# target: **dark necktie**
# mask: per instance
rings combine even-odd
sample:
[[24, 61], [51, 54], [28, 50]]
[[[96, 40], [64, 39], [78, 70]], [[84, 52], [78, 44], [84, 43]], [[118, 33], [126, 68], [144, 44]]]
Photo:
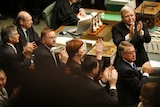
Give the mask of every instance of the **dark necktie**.
[[71, 6], [72, 10], [74, 10], [73, 3]]
[[25, 31], [26, 35], [25, 34], [26, 38], [26, 39], [29, 43], [29, 34], [27, 30]]
[[137, 72], [137, 68], [135, 63], [133, 63], [133, 67]]
[[135, 63], [132, 64], [134, 65], [132, 65], [138, 75], [139, 77], [140, 75]]

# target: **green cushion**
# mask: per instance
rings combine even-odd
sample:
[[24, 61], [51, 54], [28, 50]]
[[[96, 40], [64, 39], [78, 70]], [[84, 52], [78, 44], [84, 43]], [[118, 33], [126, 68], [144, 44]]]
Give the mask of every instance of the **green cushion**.
[[43, 10], [42, 15], [43, 16], [48, 27], [51, 27], [51, 20], [53, 12], [53, 10], [55, 6], [56, 2], [54, 1], [53, 3], [48, 6]]
[[121, 15], [119, 14], [107, 13], [102, 16], [102, 20], [115, 21], [119, 21], [117, 22], [121, 21]]

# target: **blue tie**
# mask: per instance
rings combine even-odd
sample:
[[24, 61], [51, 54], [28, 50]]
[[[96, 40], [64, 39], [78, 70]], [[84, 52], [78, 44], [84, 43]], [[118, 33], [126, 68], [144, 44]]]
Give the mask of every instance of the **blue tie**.
[[133, 63], [133, 68], [137, 71], [138, 71], [135, 63]]
[[135, 63], [133, 63], [133, 67], [138, 75], [139, 77], [140, 75]]

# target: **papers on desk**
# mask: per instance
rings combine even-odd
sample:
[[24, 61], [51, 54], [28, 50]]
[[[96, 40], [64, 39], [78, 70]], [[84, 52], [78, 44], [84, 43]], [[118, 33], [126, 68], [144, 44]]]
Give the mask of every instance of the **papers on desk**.
[[156, 53], [160, 54], [160, 39], [155, 39], [157, 40], [153, 39], [152, 39], [150, 43], [144, 43], [145, 50], [148, 52], [155, 53]]
[[151, 66], [154, 67], [160, 67], [160, 62], [158, 61], [150, 60]]
[[95, 16], [96, 16], [98, 12], [93, 12], [89, 15], [86, 15], [86, 17], [78, 16], [77, 17], [81, 20], [91, 19]]
[[156, 27], [156, 31], [155, 29], [152, 33], [150, 30], [151, 40], [152, 41], [148, 43], [144, 43], [145, 50], [148, 52], [155, 53], [156, 53], [160, 54], [160, 27]]
[[77, 17], [81, 20], [85, 20], [93, 18], [92, 17], [92, 15], [87, 15], [86, 17], [78, 16]]
[[[57, 37], [56, 42], [57, 43], [61, 44], [66, 45], [66, 42], [72, 40], [74, 38], [70, 37]], [[92, 46], [95, 45], [96, 41], [95, 40], [91, 40], [81, 39], [82, 41], [88, 44], [91, 44]]]
[[61, 44], [66, 45], [66, 42], [72, 40], [74, 38], [70, 37], [57, 37], [56, 39], [56, 43], [60, 43]]

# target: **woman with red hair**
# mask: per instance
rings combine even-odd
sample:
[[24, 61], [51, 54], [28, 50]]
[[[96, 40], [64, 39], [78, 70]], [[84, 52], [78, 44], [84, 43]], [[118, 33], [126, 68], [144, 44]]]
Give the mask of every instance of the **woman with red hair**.
[[[69, 73], [74, 74], [72, 75], [77, 75], [81, 74], [81, 62], [83, 59], [83, 58], [86, 54], [86, 49], [84, 44], [82, 40], [78, 39], [73, 39], [69, 41], [66, 44], [66, 50], [69, 56], [68, 62], [67, 63], [67, 67], [68, 65], [66, 72]], [[97, 56], [96, 56], [99, 61], [100, 65], [100, 69], [102, 68], [103, 64], [102, 57], [103, 45], [103, 41], [102, 39], [98, 39], [96, 45], [96, 52]]]

